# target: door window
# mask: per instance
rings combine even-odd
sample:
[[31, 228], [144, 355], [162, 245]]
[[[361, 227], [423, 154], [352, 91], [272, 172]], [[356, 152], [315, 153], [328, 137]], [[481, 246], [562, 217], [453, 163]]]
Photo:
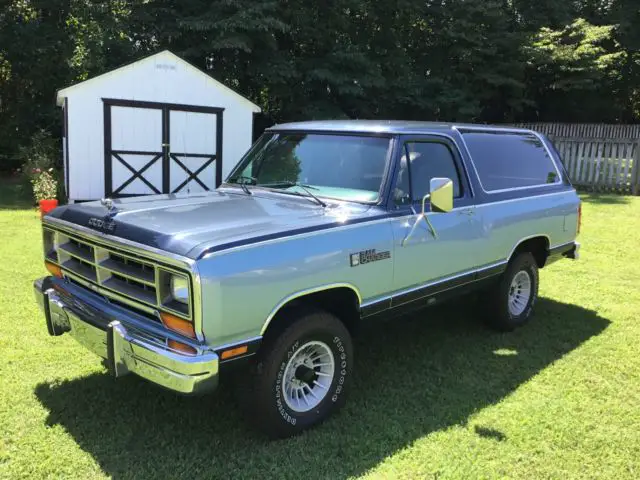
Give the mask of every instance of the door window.
[[419, 201], [430, 191], [430, 182], [432, 178], [445, 177], [452, 180], [454, 189], [454, 198], [459, 198], [462, 194], [461, 182], [452, 151], [446, 144], [438, 142], [407, 142], [404, 146], [400, 164], [400, 170], [396, 185], [395, 194], [396, 204], [407, 204]]

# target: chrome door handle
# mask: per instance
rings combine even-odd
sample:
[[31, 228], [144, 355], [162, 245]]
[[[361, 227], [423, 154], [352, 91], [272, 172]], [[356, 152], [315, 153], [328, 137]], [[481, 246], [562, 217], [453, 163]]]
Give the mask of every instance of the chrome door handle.
[[462, 215], [472, 216], [475, 215], [475, 210], [473, 209], [462, 209], [464, 210], [459, 210], [459, 213]]

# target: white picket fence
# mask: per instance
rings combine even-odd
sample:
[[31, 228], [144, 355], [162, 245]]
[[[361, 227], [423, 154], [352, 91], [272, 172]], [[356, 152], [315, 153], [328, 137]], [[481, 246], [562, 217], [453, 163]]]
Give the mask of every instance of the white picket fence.
[[578, 138], [552, 138], [560, 154], [573, 185], [599, 191], [614, 191], [637, 195], [640, 191], [640, 140]]
[[545, 134], [550, 137], [573, 138], [626, 139], [640, 139], [640, 124], [590, 124], [592, 123], [578, 124], [552, 123], [539, 122], [537, 123], [523, 123], [517, 124], [518, 127], [532, 129]]

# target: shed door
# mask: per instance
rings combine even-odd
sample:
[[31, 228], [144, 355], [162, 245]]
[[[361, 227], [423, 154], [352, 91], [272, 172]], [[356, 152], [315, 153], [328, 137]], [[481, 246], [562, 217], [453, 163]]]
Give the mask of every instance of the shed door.
[[222, 169], [222, 109], [206, 107], [104, 99], [105, 150], [105, 195], [112, 197], [167, 193], [208, 191], [216, 188], [221, 183]]

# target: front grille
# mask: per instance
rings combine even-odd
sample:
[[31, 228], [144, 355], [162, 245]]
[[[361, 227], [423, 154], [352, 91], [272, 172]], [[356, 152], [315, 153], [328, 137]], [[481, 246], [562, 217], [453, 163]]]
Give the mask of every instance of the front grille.
[[47, 260], [55, 262], [62, 268], [65, 275], [102, 287], [100, 291], [107, 296], [136, 302], [147, 312], [157, 310], [167, 311], [185, 318], [191, 318], [190, 302], [186, 305], [173, 300], [170, 295], [170, 279], [172, 275], [180, 275], [189, 279], [188, 273], [177, 271], [170, 267], [162, 266], [148, 259], [112, 247], [99, 244], [78, 234], [55, 230], [44, 227], [45, 256]]

